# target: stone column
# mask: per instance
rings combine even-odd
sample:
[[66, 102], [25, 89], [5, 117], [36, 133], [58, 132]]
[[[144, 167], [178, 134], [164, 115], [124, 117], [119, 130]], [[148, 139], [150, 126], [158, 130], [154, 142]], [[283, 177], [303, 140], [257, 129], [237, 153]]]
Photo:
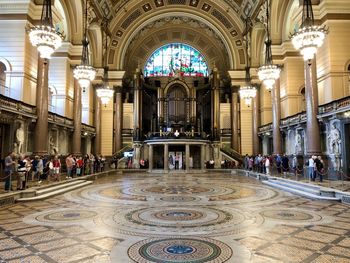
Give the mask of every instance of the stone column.
[[149, 157], [148, 155], [149, 159], [149, 171], [152, 171], [153, 169], [153, 145], [150, 144], [149, 147]]
[[320, 136], [319, 124], [317, 119], [318, 109], [318, 98], [317, 79], [316, 62], [315, 58], [311, 61], [311, 65], [306, 62], [304, 68], [305, 70], [305, 91], [306, 109], [307, 125], [306, 123], [307, 151], [307, 155], [318, 155], [321, 153]]
[[101, 153], [101, 102], [96, 93], [96, 91], [94, 91], [94, 121], [96, 136], [95, 134], [94, 147], [94, 154], [96, 155], [100, 155]]
[[164, 144], [164, 162], [163, 160], [164, 166], [164, 171], [168, 171], [169, 169], [169, 146], [168, 144]]
[[205, 162], [206, 148], [204, 144], [202, 145], [201, 146], [201, 152], [200, 159], [201, 165], [200, 163], [201, 170], [204, 170], [205, 168]]
[[194, 86], [191, 90], [190, 107], [191, 121], [192, 128], [193, 130], [196, 125], [197, 121], [197, 113], [196, 100], [197, 102], [196, 95], [196, 89]]
[[74, 117], [73, 123], [74, 127], [73, 136], [73, 140], [72, 151], [74, 155], [81, 155], [81, 134], [82, 124], [81, 126], [82, 118], [82, 97], [81, 88], [77, 80], [74, 80], [74, 96], [73, 111]]
[[215, 66], [213, 70], [212, 83], [212, 115], [212, 138], [215, 142], [220, 140], [220, 90], [220, 82], [218, 70]]
[[35, 138], [34, 153], [40, 155], [44, 155], [48, 153], [48, 93], [48, 84], [49, 62], [47, 59], [43, 59], [39, 57], [38, 62], [37, 88], [36, 95], [36, 109], [37, 119], [35, 129]]
[[139, 169], [140, 167], [141, 153], [141, 149], [142, 145], [139, 143], [134, 143], [133, 147], [134, 149], [133, 164], [133, 168]]
[[163, 125], [164, 121], [164, 90], [160, 87], [158, 87], [157, 94], [157, 104], [158, 124], [159, 127], [157, 128], [161, 129]]
[[260, 124], [260, 114], [259, 110], [260, 106], [260, 94], [259, 89], [257, 89], [257, 93], [255, 98], [253, 100], [253, 143], [253, 154], [256, 155], [260, 153], [260, 145], [259, 140], [258, 131]]
[[281, 115], [280, 92], [280, 79], [276, 80], [275, 86], [271, 92], [272, 98], [272, 111], [273, 119], [272, 123], [273, 129], [273, 154], [280, 154], [282, 153], [281, 142], [280, 123]]
[[188, 144], [186, 144], [185, 149], [185, 161], [186, 171], [189, 171], [190, 167], [189, 168], [190, 162], [190, 145]]
[[134, 113], [134, 141], [140, 141], [142, 136], [142, 88], [141, 73], [139, 69], [137, 69], [134, 78], [134, 105], [133, 103], [134, 109], [133, 108]]
[[123, 147], [122, 140], [122, 136], [123, 116], [123, 112], [122, 93], [122, 87], [120, 86], [116, 86], [115, 90], [116, 90], [115, 96], [116, 96], [115, 108], [114, 121], [114, 152], [116, 153], [122, 149]]
[[237, 152], [239, 152], [239, 133], [238, 135], [239, 117], [238, 98], [238, 93], [236, 88], [232, 89], [231, 113], [231, 148]]

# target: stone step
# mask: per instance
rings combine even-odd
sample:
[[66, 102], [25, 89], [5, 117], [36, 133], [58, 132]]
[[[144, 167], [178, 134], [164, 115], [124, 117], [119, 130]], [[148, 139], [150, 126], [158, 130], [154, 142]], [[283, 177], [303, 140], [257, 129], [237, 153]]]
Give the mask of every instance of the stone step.
[[70, 182], [66, 184], [62, 184], [58, 185], [61, 187], [56, 186], [54, 187], [48, 187], [48, 190], [50, 189], [50, 191], [45, 191], [44, 193], [40, 194], [41, 195], [36, 194], [36, 196], [30, 197], [26, 197], [17, 199], [16, 202], [26, 202], [43, 200], [51, 197], [65, 193], [79, 188], [87, 186], [93, 183], [92, 181], [78, 180], [77, 183]]
[[64, 188], [72, 186], [78, 184], [80, 184], [82, 181], [85, 182], [85, 180], [75, 180], [73, 181], [66, 181], [63, 183], [46, 187], [39, 189], [36, 191], [36, 195], [42, 195], [52, 191], [55, 191]]
[[290, 181], [274, 180], [268, 180], [268, 181], [273, 183], [276, 184], [286, 187], [292, 188], [298, 190], [304, 191], [312, 194], [319, 195], [320, 195], [320, 188], [309, 187], [301, 184], [299, 184], [296, 182]]
[[289, 192], [293, 194], [301, 196], [312, 199], [318, 200], [337, 201], [341, 201], [341, 198], [337, 197], [325, 196], [323, 196], [319, 194], [314, 194], [304, 190], [300, 190], [287, 186], [276, 183], [274, 180], [266, 180], [268, 181], [263, 181], [263, 183], [272, 187]]

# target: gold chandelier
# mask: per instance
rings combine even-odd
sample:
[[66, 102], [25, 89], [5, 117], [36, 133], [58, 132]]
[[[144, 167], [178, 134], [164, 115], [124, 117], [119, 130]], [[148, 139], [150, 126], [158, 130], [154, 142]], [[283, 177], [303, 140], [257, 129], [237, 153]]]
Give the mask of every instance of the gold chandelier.
[[40, 57], [46, 59], [50, 59], [52, 54], [61, 46], [63, 38], [62, 34], [55, 29], [53, 25], [52, 19], [51, 0], [44, 0], [42, 12], [41, 17], [41, 25], [33, 27], [29, 29], [29, 35], [30, 41], [33, 46], [37, 47], [39, 54], [40, 52]]

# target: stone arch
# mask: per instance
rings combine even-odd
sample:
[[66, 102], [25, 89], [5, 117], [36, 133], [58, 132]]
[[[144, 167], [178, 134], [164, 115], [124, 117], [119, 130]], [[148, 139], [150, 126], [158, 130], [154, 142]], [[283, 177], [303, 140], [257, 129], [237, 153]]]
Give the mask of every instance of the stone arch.
[[10, 81], [8, 77], [6, 76], [7, 72], [11, 71], [12, 69], [10, 62], [7, 59], [0, 57], [0, 94], [2, 94], [6, 96], [9, 96], [9, 86]]
[[[145, 15], [142, 20], [138, 21], [138, 23], [131, 25], [129, 30], [123, 33], [123, 37], [117, 38], [117, 40], [112, 40], [112, 42], [109, 53], [109, 63], [111, 67], [123, 68], [125, 56], [129, 45], [134, 36], [141, 30], [149, 24], [157, 20], [170, 16], [184, 16], [198, 20], [202, 23], [207, 25], [216, 32], [224, 43], [226, 49], [228, 53], [228, 58], [231, 69], [239, 68], [239, 65], [244, 63], [239, 63], [241, 58], [244, 57], [244, 52], [242, 44], [242, 41], [232, 41], [232, 37], [228, 36], [227, 32], [221, 28], [221, 26], [208, 19], [199, 12], [197, 10], [196, 12], [192, 11], [192, 12], [175, 9], [173, 10], [168, 10], [164, 10], [156, 11], [151, 16]], [[116, 35], [121, 34], [115, 26], [112, 35]], [[236, 48], [235, 44], [239, 45], [241, 48]], [[236, 37], [238, 34], [236, 30]], [[243, 55], [241, 54], [243, 50]]]
[[283, 39], [283, 32], [285, 32], [285, 24], [286, 22], [289, 18], [287, 13], [288, 13], [290, 9], [292, 4], [295, 2], [299, 2], [299, 0], [298, 0], [275, 0], [271, 2], [271, 36], [273, 44], [278, 44], [282, 43]]
[[180, 80], [176, 80], [169, 82], [164, 88], [164, 95], [166, 96], [168, 93], [170, 88], [177, 85], [180, 86], [182, 86], [186, 91], [187, 98], [191, 97], [190, 96], [190, 89], [189, 87], [184, 81]]
[[60, 0], [60, 2], [64, 11], [66, 19], [67, 19], [67, 28], [66, 37], [67, 41], [69, 41], [74, 44], [80, 44], [83, 34], [83, 19], [82, 15], [76, 15], [79, 14], [83, 14], [83, 10], [82, 1]]

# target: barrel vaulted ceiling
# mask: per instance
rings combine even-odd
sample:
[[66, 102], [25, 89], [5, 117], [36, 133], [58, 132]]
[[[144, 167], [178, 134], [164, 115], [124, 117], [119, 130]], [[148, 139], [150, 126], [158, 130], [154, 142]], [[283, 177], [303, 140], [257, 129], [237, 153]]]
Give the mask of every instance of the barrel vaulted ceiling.
[[144, 63], [154, 50], [167, 43], [174, 42], [181, 42], [189, 44], [201, 51], [208, 61], [210, 66], [215, 63], [220, 66], [222, 70], [244, 68], [245, 62], [245, 54], [242, 34], [245, 27], [244, 21], [247, 16], [256, 17], [260, 8], [262, 0], [146, 0], [142, 1], [136, 0], [91, 0], [95, 19], [101, 19], [106, 16], [110, 21], [109, 26], [111, 40], [109, 50], [108, 61], [110, 68], [121, 69], [131, 68], [138, 64]]

